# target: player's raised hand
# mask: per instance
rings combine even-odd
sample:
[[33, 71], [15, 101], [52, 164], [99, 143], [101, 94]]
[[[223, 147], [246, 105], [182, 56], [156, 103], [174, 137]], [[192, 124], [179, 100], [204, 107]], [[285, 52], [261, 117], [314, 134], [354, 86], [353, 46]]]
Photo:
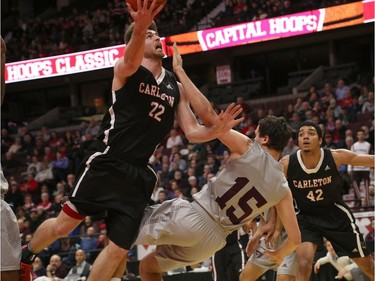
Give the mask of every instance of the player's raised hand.
[[214, 124], [217, 130], [223, 133], [228, 131], [239, 124], [239, 123], [243, 122], [244, 118], [244, 117], [239, 118], [235, 119], [242, 111], [242, 107], [240, 105], [236, 105], [232, 102], [227, 108], [225, 111], [221, 111], [220, 113], [214, 121]]
[[152, 21], [157, 14], [163, 9], [162, 5], [158, 6], [155, 10], [156, 0], [153, 0], [150, 6], [148, 8], [148, 1], [137, 0], [137, 10], [134, 10], [132, 6], [128, 3], [125, 0], [125, 3], [133, 20], [137, 23], [137, 27], [142, 28], [142, 30], [147, 30], [147, 28], [151, 25]]
[[177, 72], [178, 69], [183, 68], [183, 61], [181, 56], [178, 50], [176, 42], [174, 42], [173, 45], [173, 71], [176, 72]]

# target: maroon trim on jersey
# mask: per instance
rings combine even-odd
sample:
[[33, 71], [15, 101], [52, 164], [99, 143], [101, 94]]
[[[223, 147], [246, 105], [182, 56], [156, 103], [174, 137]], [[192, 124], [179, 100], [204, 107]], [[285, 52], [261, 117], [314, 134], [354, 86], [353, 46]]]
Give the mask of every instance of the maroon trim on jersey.
[[64, 204], [63, 208], [62, 210], [69, 216], [75, 219], [79, 220], [83, 220], [84, 218], [84, 216], [83, 216], [72, 209], [68, 204]]

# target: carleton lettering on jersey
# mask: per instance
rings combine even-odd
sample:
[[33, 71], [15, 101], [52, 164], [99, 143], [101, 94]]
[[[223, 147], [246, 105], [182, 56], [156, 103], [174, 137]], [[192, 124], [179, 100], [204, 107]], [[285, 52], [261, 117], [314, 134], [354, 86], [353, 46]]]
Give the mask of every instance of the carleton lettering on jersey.
[[297, 188], [310, 188], [319, 187], [332, 183], [332, 176], [328, 176], [328, 177], [316, 179], [302, 180], [293, 180], [293, 185]]
[[[160, 87], [159, 87], [156, 85], [145, 83], [140, 83], [139, 88], [139, 92], [143, 94], [145, 94], [157, 97], [164, 101], [167, 100], [167, 101], [171, 107], [173, 107], [175, 98], [165, 93], [160, 93]], [[171, 87], [170, 85], [167, 86]]]

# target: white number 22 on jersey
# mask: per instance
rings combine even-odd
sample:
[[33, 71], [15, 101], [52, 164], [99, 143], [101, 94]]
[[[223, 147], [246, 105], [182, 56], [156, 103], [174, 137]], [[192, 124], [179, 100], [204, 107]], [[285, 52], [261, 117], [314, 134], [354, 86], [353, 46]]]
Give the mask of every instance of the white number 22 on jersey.
[[165, 111], [165, 107], [162, 105], [156, 102], [151, 102], [152, 109], [151, 110], [149, 113], [149, 116], [160, 122], [161, 120], [161, 116], [164, 112]]

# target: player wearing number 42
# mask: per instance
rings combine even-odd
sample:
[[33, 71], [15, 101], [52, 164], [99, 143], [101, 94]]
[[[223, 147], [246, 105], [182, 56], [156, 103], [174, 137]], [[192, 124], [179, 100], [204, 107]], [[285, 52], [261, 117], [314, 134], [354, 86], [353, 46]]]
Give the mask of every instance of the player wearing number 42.
[[356, 223], [355, 218], [350, 209], [341, 199], [341, 193], [342, 179], [338, 172], [338, 167], [345, 164], [360, 166], [374, 167], [375, 155], [357, 154], [349, 150], [343, 149], [331, 150], [320, 147], [322, 140], [322, 132], [320, 127], [310, 122], [305, 122], [300, 126], [298, 134], [298, 143], [300, 150], [292, 155], [284, 157], [281, 161], [289, 183], [298, 212], [297, 217], [303, 243], [296, 248], [296, 280], [309, 280], [315, 253], [318, 244], [323, 242], [323, 237], [330, 241], [335, 248], [340, 249], [340, 254], [349, 256], [371, 280], [374, 280], [374, 263]]
[[281, 164], [277, 161], [290, 136], [288, 125], [283, 117], [268, 116], [260, 121], [255, 133], [256, 136], [254, 142], [246, 136], [234, 130], [218, 137], [231, 151], [231, 158], [224, 169], [217, 176], [210, 180], [207, 187], [194, 195], [194, 201], [190, 202], [182, 199], [176, 199], [165, 201], [161, 204], [147, 207], [141, 225], [136, 244], [145, 245], [157, 245], [156, 251], [148, 255], [141, 261], [140, 268], [141, 279], [148, 281], [161, 280], [161, 273], [176, 268], [198, 263], [210, 257], [217, 251], [224, 247], [228, 235], [241, 227], [269, 208], [275, 206], [288, 235], [286, 242], [278, 249], [266, 252], [267, 256], [278, 263], [287, 255], [294, 251], [300, 241], [300, 234], [292, 202], [292, 197]]

